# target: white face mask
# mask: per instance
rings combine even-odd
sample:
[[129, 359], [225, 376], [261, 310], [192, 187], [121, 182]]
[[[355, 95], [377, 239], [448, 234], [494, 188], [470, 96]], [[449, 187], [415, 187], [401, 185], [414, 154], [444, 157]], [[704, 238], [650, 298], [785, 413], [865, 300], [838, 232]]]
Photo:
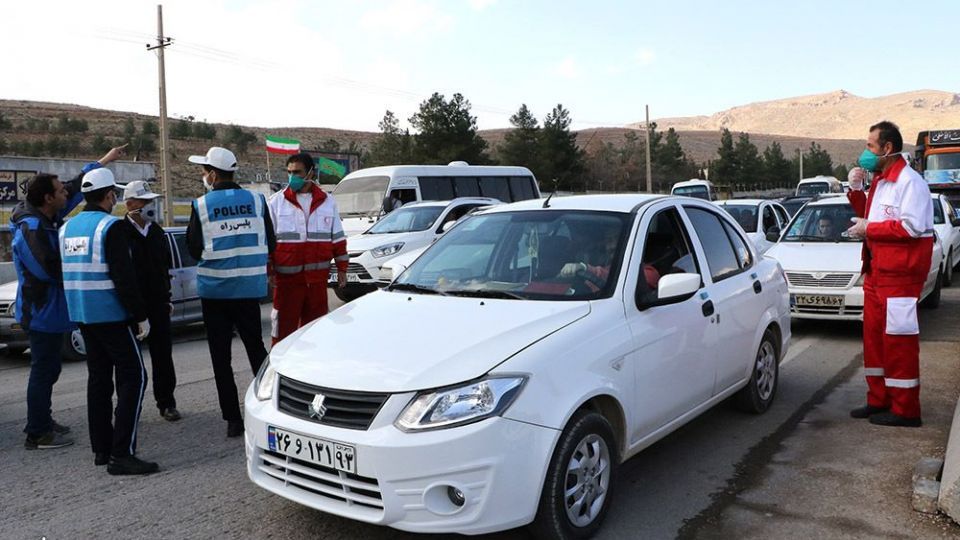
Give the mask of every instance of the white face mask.
[[209, 183], [207, 179], [207, 175], [203, 175], [202, 179], [203, 179], [204, 186], [207, 191], [211, 191], [214, 187], [212, 183]]
[[144, 221], [149, 222], [155, 222], [157, 219], [157, 209], [158, 211], [156, 200], [150, 202], [145, 205], [138, 211]]

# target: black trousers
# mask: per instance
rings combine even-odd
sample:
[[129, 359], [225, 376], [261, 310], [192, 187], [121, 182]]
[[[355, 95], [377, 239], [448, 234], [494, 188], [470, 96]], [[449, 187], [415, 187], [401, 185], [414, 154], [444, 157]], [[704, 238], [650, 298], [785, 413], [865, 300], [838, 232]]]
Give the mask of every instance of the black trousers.
[[[89, 427], [92, 450], [96, 453], [109, 453], [116, 457], [136, 454], [137, 430], [143, 398], [147, 382], [147, 375], [137, 340], [131, 326], [125, 322], [79, 325], [85, 342], [89, 375], [87, 393]], [[114, 375], [116, 379], [117, 408], [113, 408]]]
[[147, 304], [148, 319], [150, 324], [150, 333], [147, 339], [151, 357], [153, 384], [153, 391], [157, 407], [161, 411], [167, 408], [176, 408], [176, 401], [174, 395], [176, 384], [176, 375], [172, 355], [171, 323], [169, 309], [169, 305], [165, 303]]
[[252, 371], [256, 375], [268, 354], [263, 343], [260, 305], [258, 299], [201, 299], [203, 316], [222, 416], [226, 421], [242, 421], [238, 393], [231, 364], [232, 360], [231, 348], [234, 328], [239, 336], [245, 348]]

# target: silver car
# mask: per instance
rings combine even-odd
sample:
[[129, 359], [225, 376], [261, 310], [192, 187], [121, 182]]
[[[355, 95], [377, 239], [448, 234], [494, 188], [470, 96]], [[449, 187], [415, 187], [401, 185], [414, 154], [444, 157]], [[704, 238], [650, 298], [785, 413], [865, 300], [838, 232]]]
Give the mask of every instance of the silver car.
[[[197, 261], [191, 257], [187, 248], [186, 227], [171, 227], [166, 230], [167, 246], [170, 251], [172, 266], [170, 271], [171, 279], [171, 288], [174, 311], [171, 318], [173, 326], [178, 326], [198, 322], [202, 319], [200, 300], [197, 291]], [[14, 281], [0, 285], [0, 344], [5, 345], [7, 354], [20, 354], [29, 347], [27, 332], [15, 320], [15, 305], [18, 283]], [[64, 335], [63, 356], [65, 360], [83, 360], [85, 356], [85, 346], [79, 329]]]

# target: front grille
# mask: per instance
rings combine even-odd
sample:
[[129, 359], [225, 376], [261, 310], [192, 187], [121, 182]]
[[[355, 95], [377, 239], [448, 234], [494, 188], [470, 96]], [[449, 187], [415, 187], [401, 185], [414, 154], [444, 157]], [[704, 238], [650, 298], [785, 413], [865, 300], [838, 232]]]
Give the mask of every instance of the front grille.
[[[335, 390], [310, 385], [281, 376], [279, 390], [279, 409], [290, 415], [324, 425], [361, 430], [366, 430], [377, 414], [389, 395], [384, 393], [373, 393]], [[317, 394], [323, 394], [326, 411], [319, 420], [311, 416], [308, 409]]]
[[863, 306], [794, 306], [790, 309], [793, 313], [802, 314], [834, 315], [841, 316], [862, 316], [863, 310]]
[[361, 279], [372, 279], [372, 276], [368, 273], [366, 269], [362, 264], [356, 263], [349, 263], [347, 271], [349, 273], [354, 273], [358, 274]]
[[797, 287], [826, 288], [845, 288], [850, 286], [856, 274], [848, 273], [825, 273], [822, 278], [818, 279], [812, 273], [792, 272], [785, 272], [789, 285]]
[[260, 449], [261, 453], [258, 468], [264, 473], [290, 487], [343, 503], [349, 506], [358, 506], [379, 512], [383, 511], [382, 495], [377, 480], [325, 467], [264, 449]]
[[14, 314], [12, 310], [13, 304], [11, 303], [0, 303], [0, 316], [13, 316]]

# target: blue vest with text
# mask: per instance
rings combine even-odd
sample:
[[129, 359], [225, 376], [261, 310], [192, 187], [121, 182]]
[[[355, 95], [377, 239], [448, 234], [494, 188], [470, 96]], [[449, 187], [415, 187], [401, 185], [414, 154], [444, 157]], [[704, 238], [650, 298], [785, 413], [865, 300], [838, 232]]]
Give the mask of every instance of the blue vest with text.
[[201, 224], [204, 246], [197, 270], [197, 287], [200, 298], [217, 299], [258, 299], [267, 296], [267, 271], [268, 251], [265, 229], [266, 202], [263, 196], [243, 189], [223, 189], [212, 191], [194, 201], [193, 205]]
[[109, 270], [105, 257], [105, 241], [108, 229], [120, 220], [106, 212], [92, 211], [84, 211], [67, 222], [60, 230], [60, 247], [65, 293], [70, 320], [77, 323], [90, 324], [126, 321], [131, 317], [122, 304], [109, 275]]

